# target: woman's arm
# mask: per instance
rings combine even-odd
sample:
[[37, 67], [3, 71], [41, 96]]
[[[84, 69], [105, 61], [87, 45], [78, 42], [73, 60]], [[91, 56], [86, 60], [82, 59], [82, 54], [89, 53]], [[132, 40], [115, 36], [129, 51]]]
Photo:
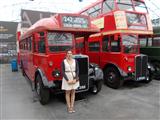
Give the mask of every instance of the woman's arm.
[[78, 80], [79, 78], [79, 65], [77, 61], [76, 62], [76, 78], [74, 78]]
[[65, 73], [65, 67], [64, 60], [61, 65], [62, 70], [62, 74], [66, 81], [68, 81], [69, 80], [66, 74]]

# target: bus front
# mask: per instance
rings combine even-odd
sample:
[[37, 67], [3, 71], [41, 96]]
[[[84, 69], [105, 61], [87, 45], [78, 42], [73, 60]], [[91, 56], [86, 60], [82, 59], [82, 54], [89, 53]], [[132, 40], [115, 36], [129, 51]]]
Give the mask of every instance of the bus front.
[[148, 78], [148, 69], [147, 67], [148, 57], [145, 55], [140, 54], [139, 37], [140, 36], [145, 36], [153, 34], [153, 30], [150, 17], [149, 16], [147, 8], [144, 1], [142, 0], [117, 0], [116, 2], [117, 8], [118, 10], [114, 12], [115, 23], [116, 25], [116, 29], [120, 31], [121, 35], [122, 43], [122, 48], [125, 61], [124, 62], [125, 69], [124, 70], [131, 76], [133, 76], [135, 81], [145, 80], [150, 81], [150, 78]]
[[[148, 61], [148, 56], [141, 54], [140, 53], [139, 36], [145, 35], [144, 36], [150, 35], [153, 33], [151, 21], [149, 17], [148, 11], [146, 6], [143, 0], [116, 0], [115, 3], [115, 11], [112, 12], [114, 22], [111, 22], [113, 26], [110, 30], [106, 30], [104, 34], [112, 33], [116, 34], [113, 36], [118, 36], [120, 41], [120, 47], [121, 53], [120, 51], [119, 55], [114, 52], [110, 53], [116, 58], [119, 56], [120, 61], [114, 60], [115, 59], [111, 60], [115, 65], [117, 65], [120, 72], [121, 76], [123, 76], [124, 80], [133, 79], [131, 80], [139, 81], [143, 80], [147, 82], [147, 83], [151, 81], [151, 80], [147, 63]], [[105, 22], [108, 22], [110, 18], [106, 15], [104, 19], [106, 19]], [[114, 87], [111, 82], [114, 82], [112, 81], [110, 82], [108, 77], [108, 84], [112, 87]], [[119, 82], [120, 86], [121, 82]], [[110, 74], [111, 72], [107, 73]]]

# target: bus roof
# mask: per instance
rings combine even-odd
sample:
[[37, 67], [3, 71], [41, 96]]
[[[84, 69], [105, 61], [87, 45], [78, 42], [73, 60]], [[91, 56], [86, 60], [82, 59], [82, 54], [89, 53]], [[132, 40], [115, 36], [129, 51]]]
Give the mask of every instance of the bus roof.
[[[29, 28], [28, 29], [21, 37], [21, 39], [23, 39], [28, 36], [35, 32], [46, 31], [48, 30], [51, 31], [68, 32], [70, 32], [74, 34], [79, 37], [80, 36], [88, 35], [99, 32], [100, 30], [93, 24], [91, 24], [90, 19], [88, 16], [72, 14], [68, 14], [67, 13], [63, 14], [57, 14], [49, 18], [45, 18], [41, 19], [34, 24]], [[61, 19], [64, 19], [63, 16], [71, 17], [84, 18], [84, 20], [88, 20], [88, 26], [87, 28], [73, 27], [64, 27], [62, 22], [64, 21]]]
[[83, 8], [83, 9], [78, 12], [78, 14], [80, 14], [86, 10], [100, 3], [104, 1], [105, 0], [97, 0], [97, 1], [93, 3], [88, 6]]
[[[80, 14], [87, 10], [88, 9], [92, 7], [97, 5], [98, 4], [103, 2], [104, 1], [106, 0], [97, 0], [97, 1], [84, 8], [77, 13]], [[137, 1], [144, 2], [144, 0], [134, 0]], [[113, 1], [117, 1], [119, 0], [115, 0]], [[120, 0], [119, 1], [120, 3]]]

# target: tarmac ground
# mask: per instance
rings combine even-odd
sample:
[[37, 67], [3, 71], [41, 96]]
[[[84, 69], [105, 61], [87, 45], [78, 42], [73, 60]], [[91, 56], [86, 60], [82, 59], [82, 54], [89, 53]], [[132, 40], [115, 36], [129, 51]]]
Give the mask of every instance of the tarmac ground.
[[142, 82], [136, 83], [132, 81], [125, 83], [121, 88], [117, 90], [110, 88], [105, 85], [102, 86], [102, 90], [96, 95], [88, 93], [84, 95], [77, 95], [75, 105], [76, 112], [71, 114], [68, 113], [66, 109], [65, 99], [63, 94], [59, 95], [52, 95], [51, 98], [50, 103], [44, 106], [39, 103], [32, 91], [31, 86], [27, 79], [28, 78], [23, 77], [20, 70], [17, 72], [12, 72], [10, 64], [1, 64], [0, 67], [0, 112], [0, 116], [1, 120], [24, 120], [22, 119], [29, 120], [57, 120], [68, 119], [77, 120], [75, 119], [82, 120], [88, 119], [97, 120], [101, 119], [108, 120], [160, 120], [160, 81], [156, 80], [151, 81], [149, 84], [143, 83]]

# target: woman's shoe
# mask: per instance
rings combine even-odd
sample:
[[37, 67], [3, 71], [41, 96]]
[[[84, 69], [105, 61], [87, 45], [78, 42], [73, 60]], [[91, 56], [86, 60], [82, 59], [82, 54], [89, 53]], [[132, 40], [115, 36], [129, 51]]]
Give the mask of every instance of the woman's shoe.
[[73, 112], [71, 108], [68, 108], [68, 113], [72, 113]]
[[73, 107], [71, 109], [73, 114], [74, 112], [75, 114], [75, 111]]

